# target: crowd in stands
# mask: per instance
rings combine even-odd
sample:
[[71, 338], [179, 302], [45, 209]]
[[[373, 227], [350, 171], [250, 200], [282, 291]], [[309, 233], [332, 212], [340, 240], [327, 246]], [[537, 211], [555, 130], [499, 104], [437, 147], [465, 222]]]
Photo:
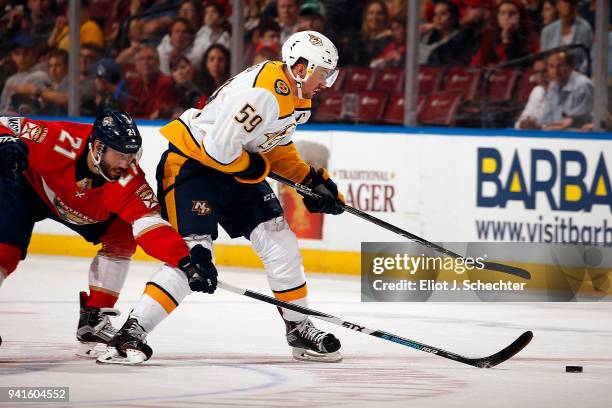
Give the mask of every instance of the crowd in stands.
[[[489, 124], [527, 129], [588, 128], [593, 104], [593, 85], [590, 79], [594, 32], [595, 0], [421, 0], [420, 41], [417, 50], [406, 50], [407, 0], [243, 0], [245, 5], [243, 68], [262, 61], [279, 59], [282, 42], [295, 31], [315, 30], [326, 34], [338, 46], [342, 75], [332, 91], [321, 94], [320, 99], [344, 94], [338, 103], [356, 105], [348, 110], [342, 105], [336, 116], [317, 115], [324, 120], [360, 120], [359, 104], [375, 102], [382, 73], [398, 73], [405, 65], [406, 57], [417, 59], [421, 68], [419, 110], [423, 115], [423, 123], [480, 126], [483, 122], [482, 99], [495, 93], [494, 82], [502, 73], [485, 70], [518, 59], [518, 63], [509, 66], [513, 87], [502, 102], [487, 107]], [[80, 113], [85, 116], [94, 116], [102, 109], [121, 109], [138, 118], [163, 119], [176, 117], [187, 108], [203, 105], [209, 95], [230, 77], [231, 0], [80, 0]], [[69, 97], [68, 56], [70, 44], [67, 0], [0, 0], [0, 114], [67, 115]], [[360, 121], [401, 123], [389, 113], [403, 104], [400, 74], [393, 92], [378, 96], [383, 106], [376, 117]], [[448, 100], [456, 117], [440, 122], [427, 122], [430, 106], [437, 97]], [[452, 82], [461, 80], [462, 72], [476, 77], [472, 91], [452, 89]], [[570, 44], [581, 44], [584, 48], [528, 59], [540, 52]], [[371, 73], [361, 87], [346, 90], [351, 77]], [[423, 87], [421, 79], [431, 74], [436, 80]], [[357, 94], [356, 98], [345, 98], [349, 91]], [[489, 80], [489, 95], [483, 86]]]

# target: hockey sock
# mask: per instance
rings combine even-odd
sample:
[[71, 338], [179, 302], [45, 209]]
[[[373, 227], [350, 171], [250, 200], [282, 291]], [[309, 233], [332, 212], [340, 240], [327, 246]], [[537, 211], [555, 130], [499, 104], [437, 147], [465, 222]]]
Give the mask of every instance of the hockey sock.
[[98, 253], [91, 263], [89, 274], [90, 295], [86, 305], [88, 307], [114, 307], [120, 292], [124, 284], [129, 266], [130, 258], [126, 257], [114, 256], [102, 253]]
[[146, 285], [144, 292], [142, 296], [130, 314], [130, 317], [136, 318], [146, 332], [150, 332], [177, 307], [187, 295], [191, 293], [186, 276], [182, 271], [164, 264]]
[[21, 250], [17, 247], [11, 245], [5, 244], [0, 243], [0, 286], [6, 277], [15, 270], [21, 258]]

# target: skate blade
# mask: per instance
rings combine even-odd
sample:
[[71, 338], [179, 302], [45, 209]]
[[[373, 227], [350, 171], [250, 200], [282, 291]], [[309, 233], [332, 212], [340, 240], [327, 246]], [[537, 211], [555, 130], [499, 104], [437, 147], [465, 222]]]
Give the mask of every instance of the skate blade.
[[100, 364], [108, 364], [131, 365], [138, 365], [143, 363], [146, 359], [146, 355], [140, 351], [129, 349], [126, 352], [126, 356], [121, 356], [114, 347], [109, 347], [107, 352], [98, 357], [96, 362]]
[[338, 351], [330, 353], [319, 353], [314, 351], [301, 348], [293, 347], [293, 359], [301, 361], [318, 362], [333, 363], [342, 361], [342, 355]]
[[88, 343], [84, 342], [79, 344], [79, 346], [75, 354], [80, 357], [87, 358], [96, 358], [105, 353], [108, 349], [107, 345], [103, 343]]

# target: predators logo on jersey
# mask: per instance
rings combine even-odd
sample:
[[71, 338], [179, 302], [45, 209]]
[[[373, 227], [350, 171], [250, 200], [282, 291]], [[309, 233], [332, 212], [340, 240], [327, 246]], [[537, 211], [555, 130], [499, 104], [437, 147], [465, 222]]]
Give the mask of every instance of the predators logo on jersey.
[[293, 122], [282, 129], [278, 131], [270, 133], [265, 133], [264, 135], [267, 139], [266, 141], [258, 146], [263, 151], [261, 152], [266, 152], [270, 150], [276, 146], [287, 134], [295, 125]]
[[198, 214], [196, 215], [203, 216], [207, 215], [212, 212], [212, 208], [209, 203], [210, 202], [206, 201], [196, 200], [197, 201], [193, 201], [192, 210], [194, 212]]
[[284, 96], [289, 95], [290, 91], [289, 87], [282, 79], [278, 79], [275, 83], [275, 90], [279, 95], [283, 95]]

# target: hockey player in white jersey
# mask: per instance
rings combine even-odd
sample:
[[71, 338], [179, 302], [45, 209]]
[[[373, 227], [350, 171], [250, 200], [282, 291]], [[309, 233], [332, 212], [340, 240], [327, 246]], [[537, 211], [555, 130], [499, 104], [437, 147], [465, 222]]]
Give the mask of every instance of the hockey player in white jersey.
[[[281, 205], [265, 179], [270, 170], [294, 181], [308, 186], [323, 196], [320, 200], [303, 197], [308, 211], [339, 214], [344, 210], [336, 204], [346, 202], [325, 169], [311, 167], [301, 159], [292, 141], [293, 132], [298, 124], [306, 122], [310, 116], [311, 100], [321, 89], [332, 86], [337, 76], [338, 52], [332, 42], [318, 32], [304, 31], [292, 35], [282, 46], [282, 61], [267, 61], [251, 67], [230, 79], [215, 92], [202, 110], [189, 109], [176, 120], [161, 128], [160, 132], [169, 142], [169, 149], [163, 154], [157, 170], [158, 190], [163, 215], [191, 246], [201, 244], [211, 257], [219, 223], [232, 238], [243, 236], [248, 239], [265, 266], [270, 287], [277, 298], [303, 306], [307, 306], [307, 285], [297, 240], [284, 218]], [[176, 268], [164, 267], [147, 283], [143, 295], [122, 328], [111, 342], [115, 348], [98, 358], [98, 362], [128, 364], [139, 363], [149, 358], [152, 351], [144, 338], [194, 290], [212, 292], [215, 288], [187, 276]], [[331, 362], [341, 360], [339, 340], [332, 334], [318, 330], [306, 316], [296, 312], [279, 309], [286, 325], [286, 337], [296, 359]]]

